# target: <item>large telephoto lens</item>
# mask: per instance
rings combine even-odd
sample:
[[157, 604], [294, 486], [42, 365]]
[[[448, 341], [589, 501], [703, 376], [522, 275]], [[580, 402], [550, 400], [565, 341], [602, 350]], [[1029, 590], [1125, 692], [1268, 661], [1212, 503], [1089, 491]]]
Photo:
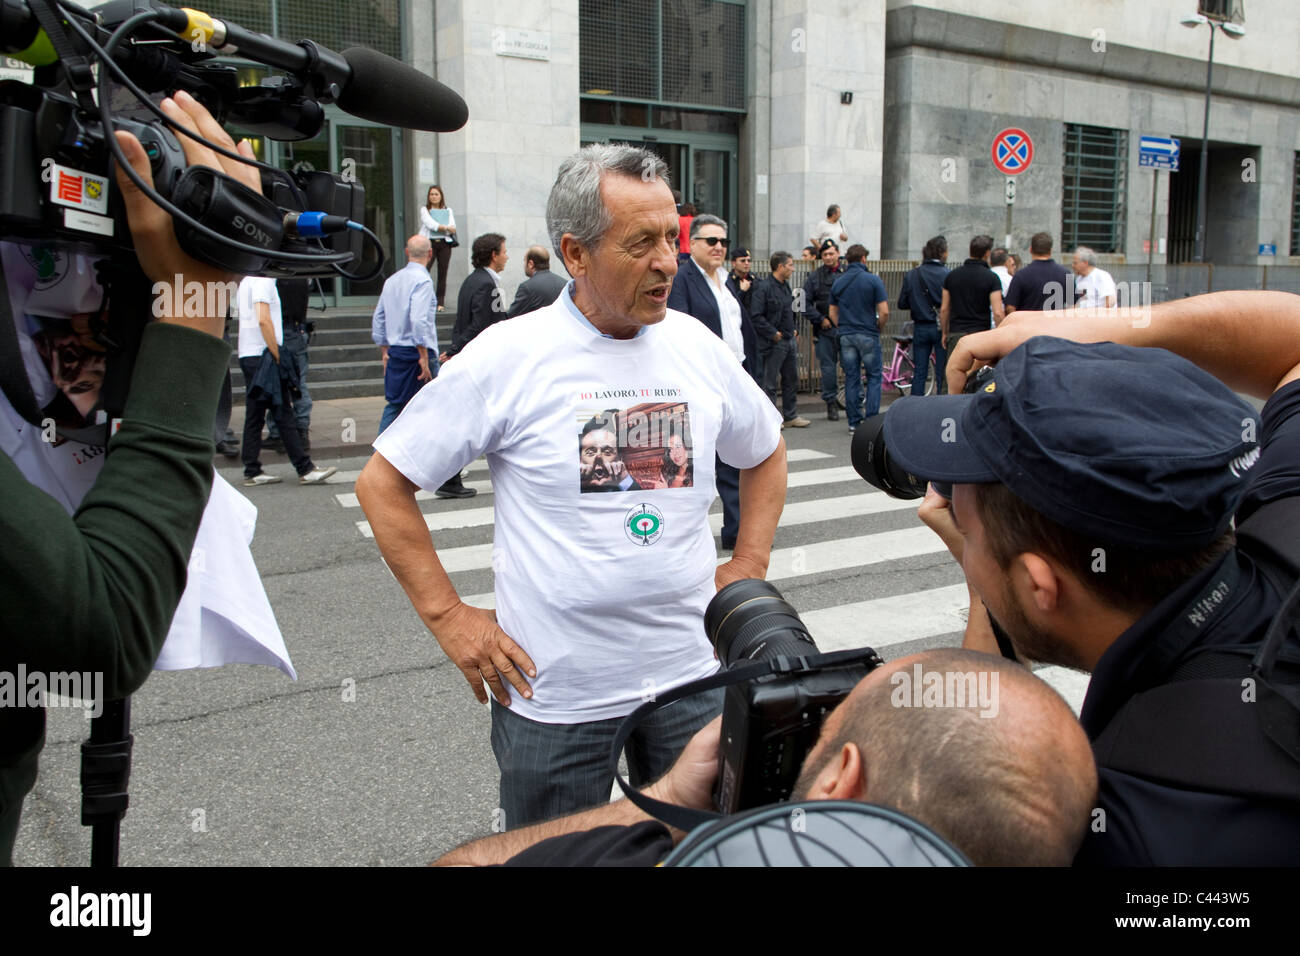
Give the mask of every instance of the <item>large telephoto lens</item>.
[[816, 645], [797, 613], [774, 586], [761, 579], [742, 579], [729, 584], [716, 594], [707, 607], [705, 614], [706, 633], [713, 644], [724, 667], [731, 668], [739, 663], [770, 659], [779, 655], [804, 656], [819, 653]]
[[881, 413], [864, 420], [855, 431], [851, 446], [851, 459], [853, 466], [860, 476], [870, 484], [894, 498], [905, 500], [923, 498], [926, 492], [926, 479], [906, 471], [890, 455], [886, 447], [883, 432], [885, 413]]

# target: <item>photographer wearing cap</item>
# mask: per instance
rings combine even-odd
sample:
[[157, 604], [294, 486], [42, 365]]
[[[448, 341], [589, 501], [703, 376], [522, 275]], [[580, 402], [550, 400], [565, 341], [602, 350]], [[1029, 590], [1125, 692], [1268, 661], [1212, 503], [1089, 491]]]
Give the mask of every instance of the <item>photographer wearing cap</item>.
[[[1078, 863], [1196, 865], [1293, 864], [1300, 859], [1300, 716], [1296, 691], [1300, 644], [1290, 627], [1269, 629], [1300, 574], [1300, 297], [1278, 292], [1221, 292], [1134, 310], [1067, 319], [1019, 313], [998, 329], [964, 338], [948, 361], [949, 389], [957, 393], [976, 364], [995, 362], [994, 374], [972, 394], [903, 399], [884, 418], [884, 441], [900, 468], [933, 481], [952, 482], [951, 510], [966, 578], [1023, 657], [1093, 673], [1080, 719], [1092, 742], [1100, 771], [1100, 806]], [[1268, 399], [1260, 418], [1231, 389]]]
[[[976, 865], [1068, 865], [1083, 836], [1096, 795], [1096, 775], [1086, 738], [1068, 706], [1055, 691], [1020, 665], [994, 656], [955, 649], [936, 649], [905, 657], [875, 669], [827, 717], [794, 785], [791, 801], [853, 800], [890, 808], [906, 814], [946, 839]], [[659, 863], [686, 834], [659, 823], [625, 798], [582, 813], [476, 841], [445, 855], [435, 865], [566, 865], [645, 866]], [[706, 726], [692, 739], [668, 773], [644, 791], [649, 797], [684, 807], [710, 809], [718, 765], [721, 718]], [[995, 707], [981, 709], [972, 698], [954, 706], [913, 706], [910, 683], [916, 675], [966, 675], [981, 671], [997, 689]]]
[[[129, 695], [146, 680], [166, 636], [185, 583], [187, 564], [213, 481], [212, 425], [231, 350], [223, 340], [224, 313], [185, 315], [178, 295], [174, 312], [145, 327], [121, 426], [109, 443], [104, 468], [72, 517], [49, 495], [28, 482], [7, 454], [0, 457], [0, 539], [0, 574], [6, 618], [0, 672], [95, 671], [104, 674], [104, 695], [111, 700]], [[45, 725], [44, 707], [0, 707], [0, 862], [10, 863], [24, 797], [34, 786]], [[141, 268], [151, 280], [225, 283], [237, 277], [225, 270], [198, 263], [181, 252], [168, 214], [156, 206], [119, 169], [117, 175]], [[173, 121], [232, 151], [236, 145], [199, 102], [183, 92], [162, 100], [161, 108]], [[181, 138], [188, 163], [220, 169], [260, 192], [257, 169], [220, 155], [188, 138]], [[115, 135], [133, 169], [152, 184], [150, 160], [135, 135], [119, 131]], [[253, 159], [248, 141], [239, 143], [238, 154]]]

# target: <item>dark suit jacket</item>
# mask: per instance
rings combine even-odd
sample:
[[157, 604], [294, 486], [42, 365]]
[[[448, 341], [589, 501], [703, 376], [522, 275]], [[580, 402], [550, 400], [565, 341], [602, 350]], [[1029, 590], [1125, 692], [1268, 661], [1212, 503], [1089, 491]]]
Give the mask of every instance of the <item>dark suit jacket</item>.
[[490, 325], [506, 317], [502, 299], [497, 293], [498, 287], [487, 268], [481, 267], [476, 269], [466, 278], [459, 291], [456, 323], [453, 328], [452, 346], [445, 352], [449, 356], [457, 354], [482, 331]]
[[[692, 315], [703, 323], [716, 335], [722, 338], [721, 319], [716, 298], [694, 260], [680, 263], [677, 275], [673, 282], [667, 304], [669, 308]], [[745, 306], [741, 303], [740, 308], [742, 341], [745, 357], [744, 367], [752, 374], [756, 365], [757, 341], [754, 329]]]
[[566, 280], [554, 273], [549, 269], [538, 269], [532, 277], [527, 279], [518, 287], [516, 296], [505, 318], [511, 318], [537, 310], [554, 303], [567, 284]]

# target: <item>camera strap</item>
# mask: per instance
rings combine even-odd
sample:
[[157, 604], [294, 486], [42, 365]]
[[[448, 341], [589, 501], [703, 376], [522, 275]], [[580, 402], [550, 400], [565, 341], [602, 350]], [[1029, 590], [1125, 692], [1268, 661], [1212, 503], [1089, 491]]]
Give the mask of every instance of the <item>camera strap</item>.
[[685, 831], [722, 818], [718, 812], [683, 807], [650, 798], [632, 787], [619, 773], [619, 757], [629, 738], [644, 719], [652, 713], [679, 700], [702, 692], [744, 683], [772, 674], [789, 674], [861, 663], [878, 659], [874, 650], [865, 648], [793, 657], [782, 655], [769, 660], [720, 671], [708, 677], [682, 685], [643, 703], [623, 720], [611, 746], [610, 768], [612, 775], [626, 796], [638, 807], [662, 822]]
[[[63, 15], [53, 0], [30, 0], [29, 8], [54, 48], [70, 89], [81, 108], [89, 113], [97, 113], [98, 108], [91, 94], [95, 81], [89, 61], [78, 52], [78, 48], [72, 38], [73, 34], [63, 25]], [[111, 131], [105, 131], [105, 135], [111, 135]]]

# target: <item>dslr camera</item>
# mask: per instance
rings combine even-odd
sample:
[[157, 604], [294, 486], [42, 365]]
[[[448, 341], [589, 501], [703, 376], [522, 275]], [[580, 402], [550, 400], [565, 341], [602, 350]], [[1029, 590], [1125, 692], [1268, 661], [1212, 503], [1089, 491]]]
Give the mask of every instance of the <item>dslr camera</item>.
[[823, 656], [795, 610], [772, 584], [756, 578], [734, 581], [715, 595], [705, 611], [705, 629], [725, 670], [739, 673], [765, 663], [767, 672], [726, 688], [717, 782], [714, 795], [715, 807], [724, 815], [789, 799], [805, 758], [819, 736], [824, 719], [864, 677], [884, 661], [870, 648]]
[[[870, 484], [894, 498], [906, 500], [923, 498], [926, 492], [927, 478], [909, 473], [890, 455], [883, 436], [883, 430], [886, 413], [881, 413], [864, 420], [854, 434], [851, 449], [851, 461], [858, 474]], [[964, 394], [973, 394], [990, 380], [995, 372], [992, 366], [984, 366], [969, 375], [963, 390]], [[935, 481], [935, 490], [950, 501], [952, 493], [951, 484]]]

